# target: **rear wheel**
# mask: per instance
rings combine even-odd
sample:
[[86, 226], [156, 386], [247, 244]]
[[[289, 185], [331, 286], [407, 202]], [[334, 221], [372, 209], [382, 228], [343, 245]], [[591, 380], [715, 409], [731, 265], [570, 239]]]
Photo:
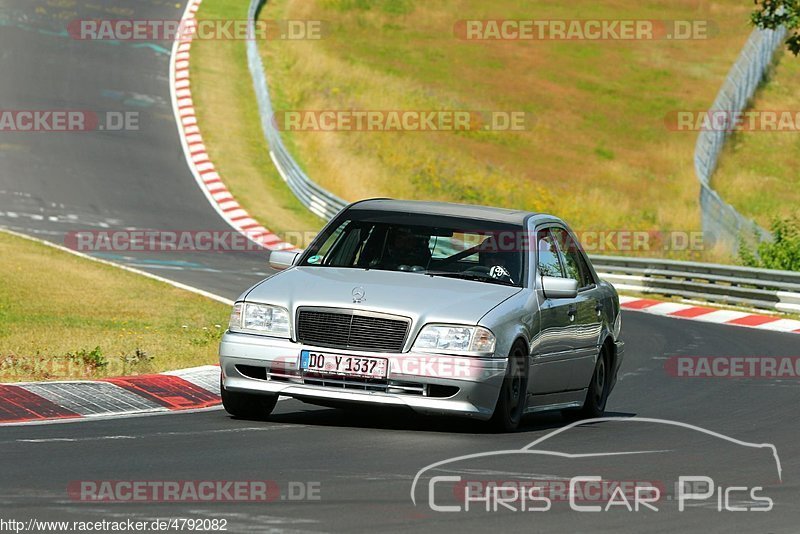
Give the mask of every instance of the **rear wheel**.
[[266, 419], [271, 413], [275, 407], [278, 399], [278, 395], [259, 395], [227, 391], [220, 380], [220, 387], [222, 403], [225, 410], [231, 415], [239, 418], [261, 420]]
[[601, 350], [598, 357], [592, 379], [588, 389], [584, 405], [578, 413], [581, 418], [590, 418], [601, 417], [604, 413], [609, 393], [610, 380], [609, 356], [607, 348], [604, 346]]
[[508, 365], [495, 410], [490, 423], [495, 430], [502, 432], [512, 432], [518, 428], [525, 408], [527, 396], [527, 355], [523, 342], [516, 342], [510, 351]]

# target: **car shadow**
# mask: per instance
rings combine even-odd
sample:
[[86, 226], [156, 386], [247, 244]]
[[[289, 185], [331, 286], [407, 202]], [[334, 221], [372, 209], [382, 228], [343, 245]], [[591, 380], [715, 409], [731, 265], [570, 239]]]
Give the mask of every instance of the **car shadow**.
[[[275, 413], [269, 416], [269, 421], [274, 423], [343, 428], [354, 428], [424, 432], [468, 434], [492, 434], [496, 433], [492, 426], [487, 422], [452, 416], [432, 416], [422, 415], [406, 409], [386, 408], [375, 409], [368, 407], [327, 407], [303, 405], [300, 409]], [[519, 428], [513, 434], [535, 432], [563, 427], [576, 420], [555, 411], [553, 412], [529, 415], [524, 418]], [[618, 412], [607, 412], [606, 417], [632, 417], [637, 414]]]

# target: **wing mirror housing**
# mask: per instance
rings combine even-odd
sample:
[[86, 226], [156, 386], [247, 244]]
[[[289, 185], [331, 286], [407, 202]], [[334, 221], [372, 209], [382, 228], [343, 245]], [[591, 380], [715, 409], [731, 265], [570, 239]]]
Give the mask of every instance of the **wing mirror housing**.
[[545, 297], [549, 299], [568, 299], [575, 298], [578, 293], [578, 283], [576, 280], [569, 278], [564, 278], [543, 276], [541, 279], [541, 287]]
[[269, 264], [273, 269], [280, 270], [284, 270], [294, 265], [295, 261], [299, 258], [300, 252], [298, 251], [289, 251], [283, 250], [281, 251], [271, 251], [269, 258]]

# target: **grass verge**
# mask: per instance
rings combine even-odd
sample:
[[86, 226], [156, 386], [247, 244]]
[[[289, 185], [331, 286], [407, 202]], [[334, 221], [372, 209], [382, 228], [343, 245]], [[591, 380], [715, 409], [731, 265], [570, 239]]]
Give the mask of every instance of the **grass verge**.
[[[424, 2], [414, 0], [365, 2], [358, 0], [270, 0], [261, 16], [270, 19], [316, 19], [326, 21], [323, 40], [261, 42], [277, 110], [439, 110], [444, 109], [525, 111], [536, 118], [529, 129], [519, 132], [288, 132], [284, 137], [311, 177], [345, 199], [382, 195], [479, 203], [552, 212], [565, 218], [579, 231], [626, 231], [630, 230], [699, 231], [698, 185], [692, 163], [696, 134], [670, 131], [664, 119], [673, 111], [707, 108], [748, 36], [748, 7], [737, 0], [710, 3], [619, 0], [615, 2], [521, 3], [516, 0]], [[630, 19], [710, 20], [715, 29], [710, 39], [685, 41], [542, 41], [468, 42], [454, 37], [454, 26], [459, 19], [599, 20]], [[649, 250], [647, 254], [720, 260], [707, 251], [698, 257], [682, 251]]]
[[209, 299], [133, 273], [90, 261], [26, 239], [0, 232], [0, 338], [0, 382], [32, 381], [69, 378], [96, 378], [148, 373], [215, 363], [218, 359], [218, 342], [225, 328], [229, 310], [227, 306]]

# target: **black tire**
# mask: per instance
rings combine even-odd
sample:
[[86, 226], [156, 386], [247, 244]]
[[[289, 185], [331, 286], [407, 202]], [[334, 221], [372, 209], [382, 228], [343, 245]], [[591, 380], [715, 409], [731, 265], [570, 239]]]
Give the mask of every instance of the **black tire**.
[[513, 432], [519, 427], [524, 411], [527, 398], [528, 366], [528, 360], [525, 345], [521, 342], [516, 342], [510, 351], [508, 365], [496, 406], [490, 424], [495, 431], [502, 432]]
[[275, 407], [278, 399], [278, 395], [259, 395], [227, 391], [221, 383], [220, 387], [222, 403], [225, 410], [231, 415], [235, 417], [244, 419], [263, 420], [267, 419]]
[[610, 360], [607, 348], [604, 345], [599, 354], [583, 407], [576, 413], [581, 419], [601, 417], [604, 413], [609, 394], [610, 381], [611, 375], [610, 364]]

